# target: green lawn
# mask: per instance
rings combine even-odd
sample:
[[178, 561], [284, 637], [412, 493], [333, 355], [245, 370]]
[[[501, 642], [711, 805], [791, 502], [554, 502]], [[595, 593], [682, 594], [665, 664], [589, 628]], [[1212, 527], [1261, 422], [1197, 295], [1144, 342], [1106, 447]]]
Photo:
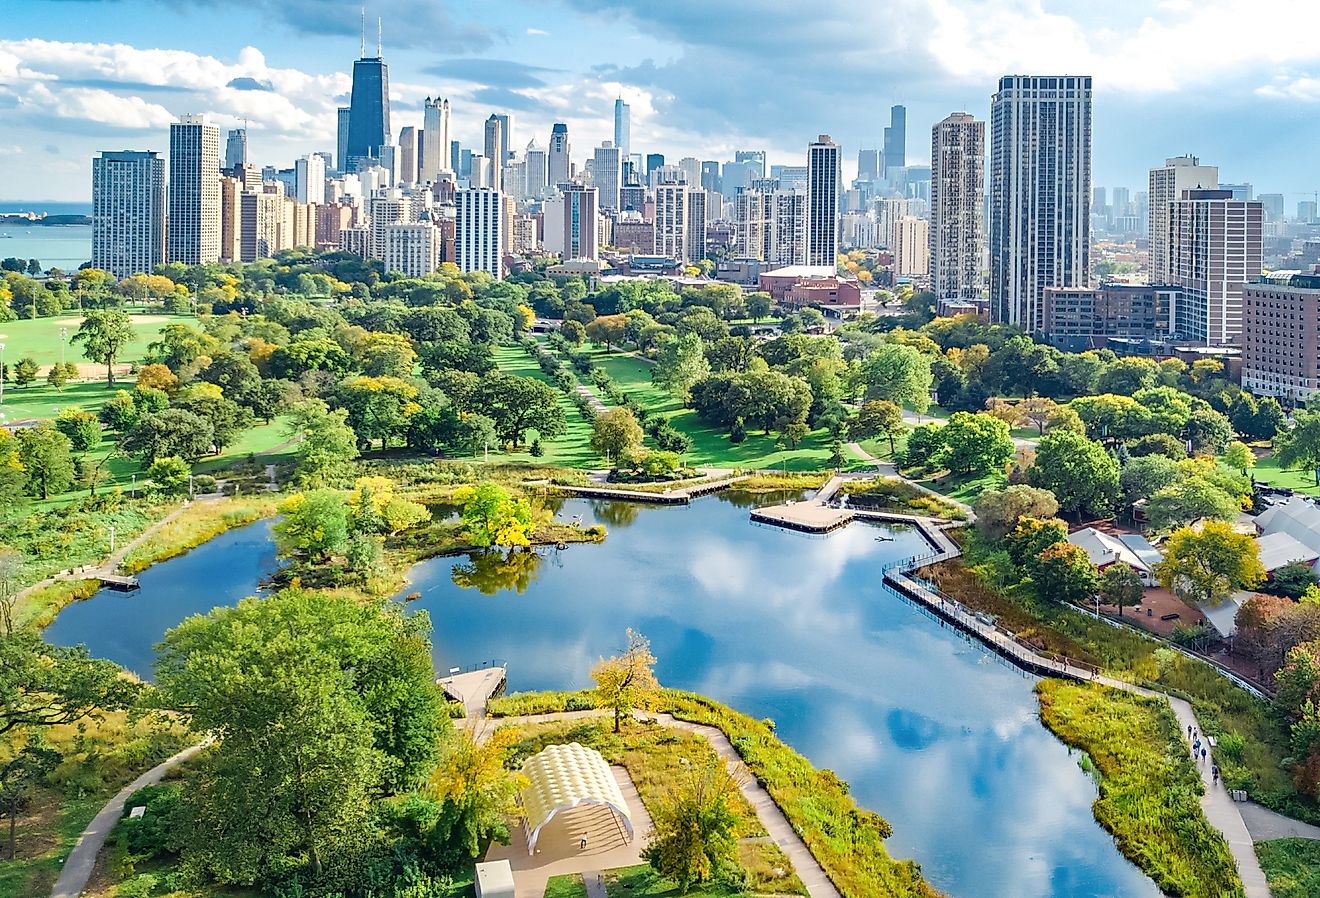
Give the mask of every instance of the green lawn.
[[723, 898], [742, 895], [742, 891], [719, 885], [694, 886], [684, 894], [673, 881], [662, 878], [647, 864], [604, 872], [604, 877], [607, 895], [611, 898], [628, 898], [633, 895], [639, 898], [666, 898], [685, 894], [691, 898]]
[[[62, 408], [73, 407], [94, 412], [115, 394], [115, 390], [108, 389], [105, 380], [67, 383], [61, 391], [41, 380], [20, 388], [7, 383], [4, 394], [4, 403], [0, 407], [0, 413], [12, 421], [34, 418], [53, 418]], [[133, 389], [132, 379], [121, 381], [117, 379], [116, 388]], [[0, 322], [0, 327], [8, 326]]]
[[586, 898], [586, 891], [581, 874], [565, 874], [551, 877], [548, 881], [545, 892], [545, 898]]
[[984, 490], [1002, 487], [1007, 481], [1005, 474], [999, 470], [988, 474], [971, 476], [957, 476], [947, 475], [940, 477], [923, 479], [916, 481], [940, 494], [960, 502], [971, 504]]
[[[82, 318], [76, 310], [55, 317], [9, 321], [0, 321], [0, 341], [5, 344], [5, 361], [11, 365], [19, 359], [30, 355], [42, 368], [60, 361], [62, 346], [64, 360], [77, 363], [86, 363], [80, 344], [70, 344], [66, 341], [76, 333]], [[195, 322], [193, 315], [173, 316], [160, 314], [158, 309], [146, 314], [133, 314], [135, 338], [122, 350], [119, 361], [133, 362], [144, 358], [148, 344], [155, 340], [164, 326], [171, 323]], [[61, 337], [61, 329], [66, 331], [67, 336]]]
[[1276, 459], [1270, 455], [1259, 460], [1255, 469], [1251, 472], [1257, 481], [1279, 488], [1287, 488], [1311, 495], [1320, 495], [1320, 489], [1316, 485], [1314, 472], [1303, 470], [1285, 470], [1280, 468]]
[[[491, 458], [503, 461], [529, 462], [567, 467], [591, 469], [604, 467], [604, 460], [590, 448], [591, 426], [586, 423], [569, 397], [555, 388], [567, 423], [567, 432], [556, 439], [542, 441], [544, 456], [534, 459], [526, 449], [510, 453], [491, 451]], [[514, 375], [532, 377], [550, 383], [535, 360], [524, 351], [521, 346], [508, 345], [497, 347], [494, 354], [497, 364], [502, 371]]]
[[1295, 838], [1259, 842], [1255, 843], [1255, 848], [1274, 898], [1314, 898], [1320, 894], [1320, 842], [1308, 839]]

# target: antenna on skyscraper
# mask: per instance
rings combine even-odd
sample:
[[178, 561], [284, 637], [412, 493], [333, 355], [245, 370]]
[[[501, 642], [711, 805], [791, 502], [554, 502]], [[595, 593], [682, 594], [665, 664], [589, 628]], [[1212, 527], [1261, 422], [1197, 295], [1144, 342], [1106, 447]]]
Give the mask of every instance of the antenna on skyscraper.
[[378, 16], [378, 58], [383, 58], [382, 28], [382, 19]]
[[360, 30], [360, 58], [365, 58], [365, 5], [363, 5], [361, 9]]

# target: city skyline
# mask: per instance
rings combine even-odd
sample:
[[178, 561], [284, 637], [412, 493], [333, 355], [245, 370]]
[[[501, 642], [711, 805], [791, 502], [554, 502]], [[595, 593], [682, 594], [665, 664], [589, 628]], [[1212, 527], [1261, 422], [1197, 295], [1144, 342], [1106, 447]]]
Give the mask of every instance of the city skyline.
[[[853, 27], [872, 13], [824, 9], [805, 27], [783, 13], [757, 14], [766, 39], [736, 47], [737, 2], [713, 11], [677, 3], [651, 18], [603, 0], [503, 4], [505, 28], [492, 29], [466, 4], [420, 10], [394, 0], [366, 4], [368, 44], [381, 17], [394, 127], [422, 127], [424, 98], [442, 96], [453, 102], [452, 137], [470, 148], [482, 146], [482, 126], [492, 111], [517, 114], [510, 147], [548, 139], [551, 123], [563, 120], [584, 150], [613, 137], [615, 99], [629, 103], [632, 151], [723, 160], [745, 145], [767, 148], [770, 162], [800, 163], [803, 148], [816, 133], [831, 133], [841, 148], [848, 180], [859, 148], [882, 147], [889, 105], [907, 105], [907, 161], [926, 163], [929, 127], [954, 110], [986, 119], [995, 83], [1001, 74], [1045, 72], [1092, 74], [1095, 85], [1094, 184], [1143, 189], [1147, 170], [1184, 151], [1217, 160], [1225, 179], [1285, 195], [1288, 205], [1310, 198], [1320, 180], [1304, 152], [1320, 100], [1320, 49], [1286, 46], [1275, 36], [1249, 50], [1239, 47], [1271, 21], [1270, 12], [1232, 0], [1204, 9], [1169, 1], [1144, 15], [1137, 3], [1112, 4], [1101, 14], [1071, 3], [1066, 13], [1008, 1], [985, 4], [975, 21], [955, 3], [934, 12], [900, 3], [886, 14], [903, 23], [877, 61], [839, 62], [868, 29]], [[311, 152], [335, 150], [336, 108], [347, 103], [351, 69], [359, 50], [359, 7], [336, 0], [280, 5], [240, 0], [258, 28], [235, 31], [202, 7], [173, 7], [164, 15], [154, 0], [111, 3], [35, 0], [8, 14], [10, 39], [0, 40], [0, 116], [9, 125], [0, 146], [0, 169], [10, 175], [6, 199], [67, 201], [86, 198], [92, 155], [103, 148], [166, 151], [168, 124], [184, 113], [204, 112], [223, 132], [248, 122], [250, 158], [284, 166]], [[1307, 4], [1279, 0], [1263, 4], [1299, 28], [1320, 18]], [[1235, 39], [1210, 59], [1193, 46], [1230, 21]], [[435, 52], [415, 45], [424, 25], [446, 25]], [[699, 16], [729, 22], [693, 37], [682, 27]], [[711, 83], [703, 74], [713, 53], [732, 76]], [[1257, 133], [1286, 122], [1288, 140], [1259, 141]], [[800, 65], [816, 58], [831, 60], [828, 66]]]

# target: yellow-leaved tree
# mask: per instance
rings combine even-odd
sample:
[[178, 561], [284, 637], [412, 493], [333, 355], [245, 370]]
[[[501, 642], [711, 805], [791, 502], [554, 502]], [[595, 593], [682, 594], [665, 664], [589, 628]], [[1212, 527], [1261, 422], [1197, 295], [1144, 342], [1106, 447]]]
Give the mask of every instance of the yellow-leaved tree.
[[596, 684], [594, 694], [598, 705], [614, 711], [614, 732], [620, 732], [621, 717], [636, 708], [648, 709], [661, 690], [653, 669], [657, 659], [651, 654], [649, 641], [641, 633], [627, 629], [628, 646], [622, 653], [607, 659], [601, 659], [592, 670], [591, 675]]

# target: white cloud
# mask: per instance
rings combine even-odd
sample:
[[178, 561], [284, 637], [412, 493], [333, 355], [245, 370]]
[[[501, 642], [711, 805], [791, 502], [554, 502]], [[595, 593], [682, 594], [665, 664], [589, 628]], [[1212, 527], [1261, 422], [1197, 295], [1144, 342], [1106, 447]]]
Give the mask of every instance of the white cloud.
[[530, 27], [526, 29], [526, 35], [537, 36], [548, 36], [550, 32], [539, 28]]

